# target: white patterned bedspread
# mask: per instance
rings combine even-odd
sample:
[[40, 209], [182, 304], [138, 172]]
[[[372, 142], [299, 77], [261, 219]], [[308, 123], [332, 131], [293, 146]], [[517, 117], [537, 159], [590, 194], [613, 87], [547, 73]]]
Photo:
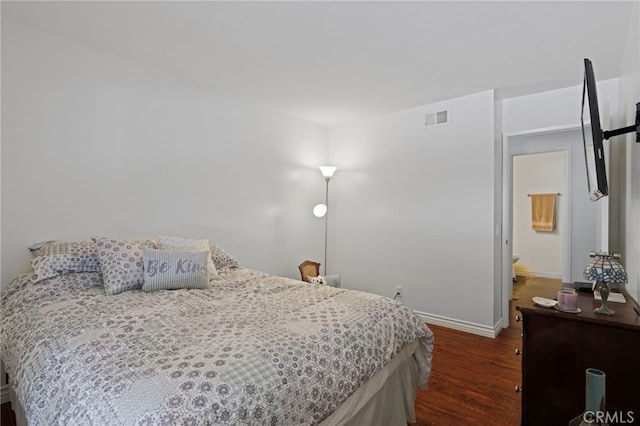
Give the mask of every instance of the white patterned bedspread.
[[151, 293], [130, 291], [114, 296], [106, 296], [99, 273], [78, 273], [31, 284], [28, 273], [16, 279], [2, 295], [2, 359], [30, 425], [169, 424], [318, 424], [406, 345], [419, 339], [418, 362], [421, 386], [425, 387], [429, 376], [433, 334], [408, 308], [389, 299], [367, 293], [310, 284], [242, 268], [222, 270], [219, 278], [206, 290], [167, 290]]

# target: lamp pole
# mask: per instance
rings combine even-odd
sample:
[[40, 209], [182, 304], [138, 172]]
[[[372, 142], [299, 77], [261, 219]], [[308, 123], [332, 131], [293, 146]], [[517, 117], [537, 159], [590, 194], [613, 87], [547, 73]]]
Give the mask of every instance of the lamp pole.
[[326, 208], [325, 219], [325, 228], [324, 251], [324, 273], [326, 276], [327, 270], [327, 263], [328, 229], [328, 210], [329, 212], [328, 203], [329, 187], [329, 183], [333, 175], [338, 168], [334, 166], [318, 166], [321, 172], [325, 179], [326, 184], [325, 197], [325, 204]]
[[325, 199], [325, 204], [327, 207], [327, 211], [325, 215], [325, 224], [324, 247], [324, 274], [326, 277], [327, 271], [327, 257], [328, 235], [328, 216], [329, 210], [328, 201], [329, 187], [330, 177], [325, 177], [326, 184]]

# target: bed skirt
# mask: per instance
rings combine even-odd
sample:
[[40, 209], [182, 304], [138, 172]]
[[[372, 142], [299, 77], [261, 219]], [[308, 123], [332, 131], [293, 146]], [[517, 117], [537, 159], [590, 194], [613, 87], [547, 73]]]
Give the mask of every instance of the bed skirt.
[[16, 426], [27, 426], [26, 416], [25, 416], [23, 408], [19, 402], [14, 390], [13, 387], [9, 386], [9, 396], [11, 407], [15, 414]]
[[406, 347], [391, 360], [384, 368], [379, 371], [343, 403], [337, 410], [321, 423], [322, 426], [335, 425], [346, 425], [351, 426], [364, 425], [405, 426], [416, 421], [415, 416], [415, 398], [418, 387], [426, 385], [420, 383], [417, 357], [421, 356], [418, 341]]

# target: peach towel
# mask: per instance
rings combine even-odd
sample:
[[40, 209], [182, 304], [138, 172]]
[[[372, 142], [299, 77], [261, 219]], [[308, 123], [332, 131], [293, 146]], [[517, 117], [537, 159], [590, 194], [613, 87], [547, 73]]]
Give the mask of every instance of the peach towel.
[[555, 192], [550, 194], [532, 194], [531, 197], [532, 219], [532, 229], [538, 231], [543, 231], [550, 232], [555, 230], [555, 206], [556, 196]]

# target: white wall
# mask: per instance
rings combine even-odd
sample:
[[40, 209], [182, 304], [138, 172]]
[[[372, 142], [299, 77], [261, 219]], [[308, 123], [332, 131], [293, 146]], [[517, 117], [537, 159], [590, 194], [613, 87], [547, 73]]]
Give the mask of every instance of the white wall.
[[[507, 278], [503, 276], [503, 239], [502, 235], [503, 209], [503, 169], [504, 165], [503, 154], [502, 132], [504, 116], [503, 111], [503, 103], [494, 96], [494, 121], [493, 125], [494, 131], [494, 201], [493, 205], [494, 213], [494, 251], [493, 256], [494, 262], [494, 280], [493, 297], [494, 303], [493, 322], [499, 327], [501, 322], [503, 327], [508, 323], [509, 310], [508, 303], [504, 303], [505, 296], [503, 294], [508, 287], [503, 284], [503, 280]], [[509, 299], [512, 295], [512, 290], [508, 295]]]
[[[341, 273], [343, 287], [369, 291], [392, 297], [397, 284], [403, 286], [404, 303], [415, 310], [491, 329], [494, 325], [494, 237], [495, 162], [493, 124], [494, 92], [488, 91], [448, 101], [377, 117], [330, 129], [330, 162], [340, 167], [331, 183], [332, 214], [329, 226], [329, 265], [333, 265], [331, 273]], [[422, 128], [424, 113], [449, 109], [450, 124], [426, 129]]]
[[[636, 300], [640, 301], [640, 143], [635, 143], [635, 134], [630, 133], [616, 138], [621, 148], [621, 159], [618, 165], [623, 171], [620, 184], [622, 189], [620, 217], [620, 246], [623, 256], [622, 260], [628, 274], [629, 282], [626, 287], [630, 293], [636, 296]], [[640, 101], [640, 3], [635, 2], [631, 17], [621, 65], [620, 92], [620, 101], [619, 106], [621, 119], [617, 124], [622, 127], [634, 124], [636, 109], [636, 103]]]
[[2, 285], [4, 289], [11, 277], [27, 268], [27, 245], [45, 239], [85, 239], [93, 235], [118, 236], [150, 236], [162, 233], [210, 239], [235, 255], [243, 265], [281, 275], [296, 277], [298, 263], [307, 258], [322, 258], [323, 223], [311, 215], [311, 207], [324, 198], [324, 182], [316, 166], [326, 161], [327, 128], [256, 106], [216, 96], [186, 82], [100, 51], [24, 26], [2, 20]]
[[[545, 153], [513, 156], [513, 236], [512, 243], [513, 251], [520, 256], [519, 262], [527, 266], [536, 276], [562, 279], [563, 242], [563, 234], [567, 225], [564, 221], [566, 196], [565, 189], [565, 152], [551, 152]], [[556, 229], [549, 232], [534, 231], [531, 225], [531, 195], [536, 193], [560, 193], [556, 198]]]
[[[571, 87], [503, 100], [504, 121], [502, 130], [504, 134], [510, 134], [557, 127], [580, 126], [580, 107], [582, 99], [582, 84]], [[617, 111], [618, 97], [618, 79], [612, 79], [597, 82], [598, 88], [598, 98], [603, 128], [607, 128], [611, 121], [609, 117]], [[582, 62], [578, 59], [576, 68], [582, 69]], [[582, 76], [578, 73], [577, 78], [581, 80]], [[594, 64], [595, 70], [597, 75], [597, 64]]]

